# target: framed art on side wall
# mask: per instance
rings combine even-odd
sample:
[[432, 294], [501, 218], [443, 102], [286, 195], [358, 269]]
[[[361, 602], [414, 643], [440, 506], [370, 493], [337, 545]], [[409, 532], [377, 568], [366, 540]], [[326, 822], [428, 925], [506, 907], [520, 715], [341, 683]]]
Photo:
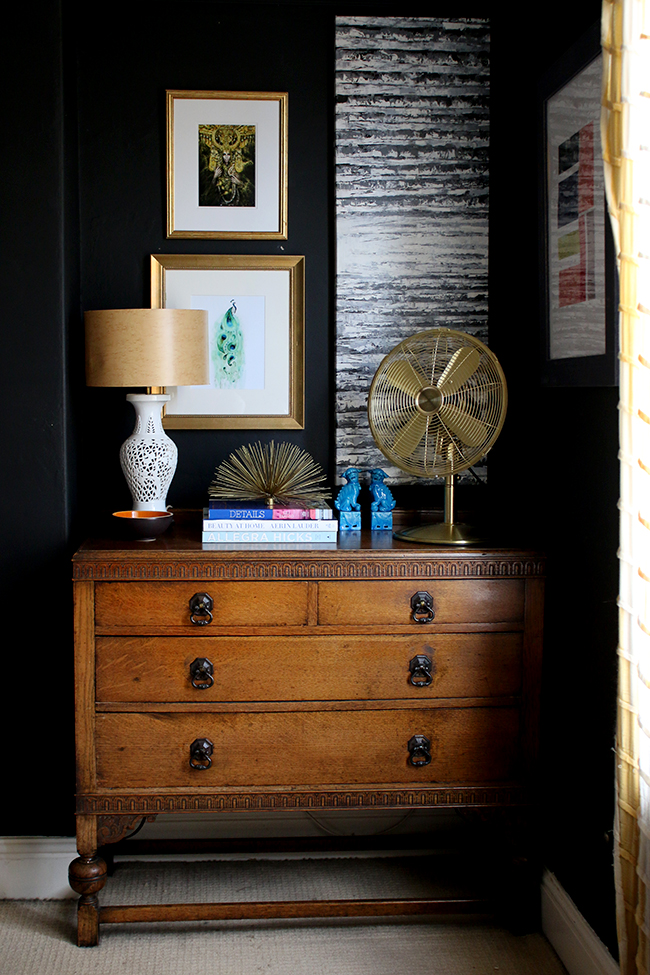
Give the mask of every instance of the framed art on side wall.
[[617, 381], [615, 292], [616, 288], [615, 262], [606, 205], [600, 130], [602, 61], [597, 24], [545, 77], [540, 93], [542, 141], [542, 211], [544, 251], [542, 261], [544, 313], [542, 380], [547, 385], [613, 386]]
[[208, 311], [210, 384], [205, 386], [173, 387], [166, 390], [171, 397], [163, 416], [163, 426], [173, 429], [209, 428], [232, 429], [302, 429], [304, 425], [304, 256], [151, 255], [151, 307], [204, 309]]
[[166, 119], [167, 123], [167, 238], [287, 239], [287, 213], [288, 93], [206, 91], [167, 91]]

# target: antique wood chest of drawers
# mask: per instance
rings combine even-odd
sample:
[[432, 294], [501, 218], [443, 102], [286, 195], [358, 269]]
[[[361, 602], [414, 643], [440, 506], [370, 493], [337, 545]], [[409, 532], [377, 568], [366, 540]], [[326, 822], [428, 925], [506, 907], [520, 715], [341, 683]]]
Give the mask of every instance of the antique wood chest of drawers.
[[457, 550], [400, 543], [380, 533], [340, 535], [339, 545], [317, 550], [213, 550], [201, 544], [199, 523], [176, 527], [153, 543], [86, 543], [74, 557], [78, 856], [69, 869], [72, 887], [79, 892], [78, 944], [97, 944], [100, 921], [406, 913], [433, 909], [432, 904], [382, 901], [280, 902], [273, 904], [205, 904], [116, 907], [98, 905], [107, 870], [97, 847], [120, 839], [144, 817], [169, 812], [253, 809], [409, 808], [450, 805], [467, 808], [518, 807], [530, 803], [536, 757], [542, 634], [543, 562], [534, 552], [498, 548]]

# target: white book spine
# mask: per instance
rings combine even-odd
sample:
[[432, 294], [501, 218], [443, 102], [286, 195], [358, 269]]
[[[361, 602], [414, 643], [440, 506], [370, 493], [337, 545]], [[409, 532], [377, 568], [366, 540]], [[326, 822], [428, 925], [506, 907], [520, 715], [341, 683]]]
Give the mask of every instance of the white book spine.
[[313, 531], [257, 531], [243, 530], [241, 531], [218, 531], [212, 532], [206, 531], [202, 532], [202, 541], [206, 543], [255, 543], [278, 542], [312, 543], [334, 542], [337, 538], [337, 532]]
[[[203, 549], [207, 551], [281, 551], [292, 550], [305, 551], [307, 547], [303, 544], [288, 542], [246, 543], [212, 543], [204, 542]], [[319, 539], [319, 543], [310, 543], [317, 547], [317, 551], [330, 550], [337, 550], [337, 542], [322, 543]]]

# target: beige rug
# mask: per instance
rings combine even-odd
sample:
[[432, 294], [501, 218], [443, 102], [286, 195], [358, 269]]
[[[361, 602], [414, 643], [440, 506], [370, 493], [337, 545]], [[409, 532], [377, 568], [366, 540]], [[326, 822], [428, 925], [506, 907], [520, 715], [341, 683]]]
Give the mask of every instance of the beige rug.
[[[75, 905], [73, 901], [4, 901], [0, 903], [0, 974], [8, 975], [222, 975], [450, 975], [566, 975], [565, 970], [541, 933], [517, 936], [483, 919], [387, 919], [380, 921], [346, 920], [104, 925], [98, 948], [80, 949], [75, 946]], [[447, 877], [433, 885], [427, 864], [405, 857], [370, 860], [347, 858], [301, 861], [294, 860], [193, 863], [167, 862], [163, 864], [140, 862], [119, 864], [104, 891], [104, 903], [157, 902], [179, 899], [204, 900], [370, 896], [420, 896], [434, 889], [452, 893], [455, 885]]]

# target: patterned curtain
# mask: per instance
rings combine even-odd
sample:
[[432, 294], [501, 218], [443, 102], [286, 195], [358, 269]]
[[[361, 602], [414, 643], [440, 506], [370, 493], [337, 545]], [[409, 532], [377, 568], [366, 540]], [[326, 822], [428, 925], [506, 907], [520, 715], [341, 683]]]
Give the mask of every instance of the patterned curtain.
[[607, 199], [618, 257], [620, 352], [620, 501], [619, 670], [616, 785], [615, 862], [618, 933], [622, 975], [647, 975], [650, 938], [650, 654], [650, 25], [648, 0], [602, 0], [602, 42], [604, 55], [602, 137]]

